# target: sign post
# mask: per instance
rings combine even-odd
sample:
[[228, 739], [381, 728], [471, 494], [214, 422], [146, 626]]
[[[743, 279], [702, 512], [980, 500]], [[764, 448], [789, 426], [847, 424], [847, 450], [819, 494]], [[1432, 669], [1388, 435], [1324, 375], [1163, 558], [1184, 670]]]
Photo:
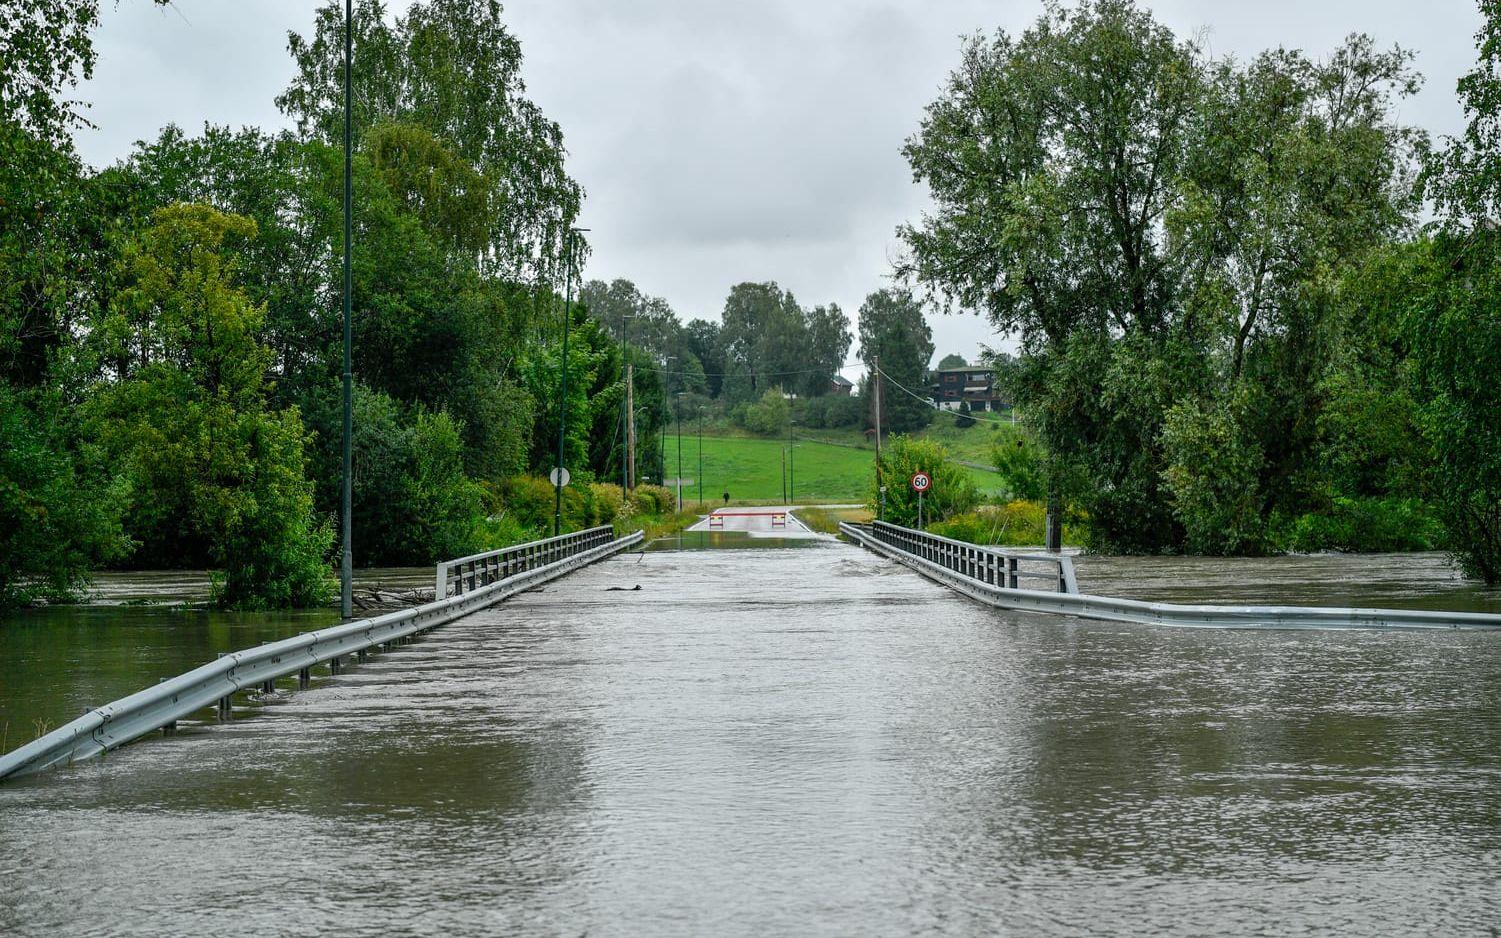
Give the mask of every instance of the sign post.
[[917, 494], [917, 526], [919, 530], [924, 530], [923, 520], [924, 494], [932, 485], [931, 477], [924, 472], [918, 471], [911, 478], [911, 487]]

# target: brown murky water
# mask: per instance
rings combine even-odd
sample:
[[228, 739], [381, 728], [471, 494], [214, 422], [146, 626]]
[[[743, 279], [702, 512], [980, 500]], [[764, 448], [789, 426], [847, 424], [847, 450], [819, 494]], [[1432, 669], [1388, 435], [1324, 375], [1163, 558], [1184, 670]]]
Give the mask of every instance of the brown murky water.
[[[730, 934], [1495, 934], [1501, 905], [1501, 636], [1483, 633], [1174, 631], [1013, 614], [977, 606], [860, 549], [826, 543], [809, 548], [658, 552], [615, 558], [257, 708], [68, 769], [0, 786], [0, 934], [325, 933], [679, 935]], [[0, 709], [50, 692], [29, 670], [45, 653], [17, 659], [13, 623], [0, 638]], [[1285, 571], [1267, 598], [1304, 602], [1327, 586], [1326, 566], [1310, 581]], [[1084, 584], [1147, 587], [1140, 567], [1115, 573], [1093, 558], [1080, 565]], [[74, 660], [135, 654], [130, 635], [67, 652]], [[1220, 569], [1208, 589], [1270, 579], [1265, 569]], [[1458, 581], [1436, 586], [1431, 571], [1406, 591], [1485, 595]], [[1171, 590], [1190, 574], [1164, 565], [1156, 577]], [[1359, 581], [1361, 559], [1342, 557], [1345, 583]], [[83, 647], [99, 631], [61, 631]]]

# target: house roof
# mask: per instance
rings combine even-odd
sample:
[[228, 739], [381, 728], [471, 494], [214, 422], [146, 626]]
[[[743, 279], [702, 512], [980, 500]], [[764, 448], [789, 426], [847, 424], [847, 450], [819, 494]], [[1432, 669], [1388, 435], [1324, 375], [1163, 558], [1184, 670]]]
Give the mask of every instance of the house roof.
[[965, 366], [937, 369], [937, 373], [964, 373], [968, 374], [981, 373], [990, 373], [995, 369], [991, 366], [979, 365], [975, 366]]
[[848, 386], [853, 387], [853, 383], [841, 375], [836, 374], [831, 377], [831, 383], [842, 386]]

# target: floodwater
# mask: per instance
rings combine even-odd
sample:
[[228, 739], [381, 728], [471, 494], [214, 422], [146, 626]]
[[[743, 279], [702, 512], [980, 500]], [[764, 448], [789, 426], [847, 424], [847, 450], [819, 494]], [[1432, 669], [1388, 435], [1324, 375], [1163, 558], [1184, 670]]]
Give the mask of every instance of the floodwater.
[[[826, 541], [804, 549], [682, 550], [623, 555], [453, 624], [295, 693], [66, 769], [0, 785], [0, 933], [16, 935], [286, 933], [671, 935], [1140, 934], [1496, 934], [1501, 902], [1501, 635], [1486, 633], [1281, 632], [1169, 630], [1012, 613], [976, 605], [868, 552]], [[27, 694], [32, 679], [4, 647], [0, 708]], [[1086, 585], [1143, 580], [1137, 571], [1087, 559], [1080, 567]], [[1327, 587], [1283, 570], [1277, 601], [1299, 602]], [[1409, 567], [1409, 593], [1476, 592], [1460, 581], [1437, 586]], [[1212, 590], [1266, 577], [1265, 568], [1219, 569]]]

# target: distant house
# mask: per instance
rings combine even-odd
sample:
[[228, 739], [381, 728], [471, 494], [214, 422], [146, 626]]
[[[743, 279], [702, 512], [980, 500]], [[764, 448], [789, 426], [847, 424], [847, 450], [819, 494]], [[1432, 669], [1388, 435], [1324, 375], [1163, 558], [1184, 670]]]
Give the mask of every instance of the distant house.
[[847, 396], [851, 395], [854, 387], [852, 382], [840, 375], [836, 374], [830, 379], [829, 393]]
[[936, 370], [930, 374], [929, 392], [939, 409], [958, 411], [962, 402], [967, 402], [971, 412], [1006, 410], [1010, 405], [995, 389], [993, 368], [988, 366], [964, 366]]

